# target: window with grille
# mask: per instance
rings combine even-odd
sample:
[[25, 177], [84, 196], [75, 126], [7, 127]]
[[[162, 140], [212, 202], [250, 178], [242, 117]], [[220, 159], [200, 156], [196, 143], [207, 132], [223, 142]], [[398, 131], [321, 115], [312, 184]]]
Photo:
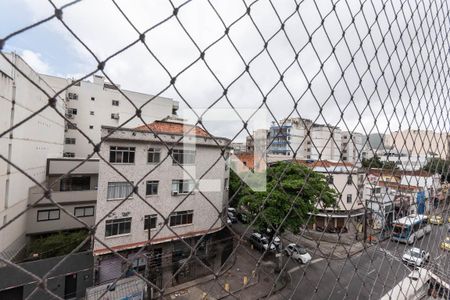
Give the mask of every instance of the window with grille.
[[76, 144], [76, 139], [74, 138], [65, 138], [65, 144]]
[[109, 162], [114, 163], [134, 163], [135, 161], [135, 147], [127, 147], [111, 146], [110, 149], [110, 153]]
[[347, 203], [352, 203], [352, 194], [347, 194]]
[[123, 199], [127, 197], [132, 197], [132, 194], [133, 186], [127, 182], [110, 182], [108, 183], [107, 196], [107, 200]]
[[73, 115], [77, 115], [77, 109], [75, 108], [68, 108], [67, 111], [67, 113]]
[[173, 164], [177, 164], [178, 163], [182, 165], [185, 164], [194, 164], [195, 162], [195, 151], [193, 150], [178, 149], [174, 149], [173, 152]]
[[334, 177], [331, 175], [330, 175], [326, 177], [326, 180], [328, 184], [333, 184], [334, 182]]
[[194, 182], [191, 180], [172, 180], [172, 193], [173, 195], [180, 194], [186, 194], [190, 192], [194, 189]]
[[160, 155], [161, 149], [157, 148], [149, 148], [148, 151], [147, 159], [148, 163], [159, 163], [160, 161]]
[[78, 100], [78, 95], [75, 93], [69, 92], [68, 95], [68, 99], [73, 100]]
[[70, 129], [77, 129], [77, 125], [74, 123], [67, 123], [67, 128]]
[[158, 187], [159, 181], [151, 180], [153, 181], [147, 181], [146, 184], [146, 194], [147, 196], [152, 195], [157, 195], [158, 193]]
[[37, 221], [39, 222], [44, 221], [59, 220], [60, 218], [60, 209], [48, 209], [46, 210], [38, 210], [37, 213]]
[[193, 210], [190, 210], [186, 211], [181, 211], [173, 213], [170, 216], [170, 226], [176, 226], [181, 225], [192, 224], [193, 220]]
[[155, 214], [151, 214], [153, 215], [146, 215], [144, 218], [144, 230], [152, 229], [156, 228], [157, 220], [157, 215]]
[[74, 216], [79, 217], [85, 217], [94, 216], [94, 206], [86, 206], [82, 207], [75, 207], [74, 212]]
[[347, 184], [349, 185], [353, 184], [353, 176], [352, 175], [348, 175], [347, 180]]
[[112, 100], [112, 105], [115, 106], [119, 106], [119, 101], [117, 100]]
[[131, 217], [129, 218], [122, 218], [110, 220], [106, 220], [105, 231], [105, 235], [106, 237], [124, 234], [130, 233], [131, 231], [131, 223], [132, 219]]

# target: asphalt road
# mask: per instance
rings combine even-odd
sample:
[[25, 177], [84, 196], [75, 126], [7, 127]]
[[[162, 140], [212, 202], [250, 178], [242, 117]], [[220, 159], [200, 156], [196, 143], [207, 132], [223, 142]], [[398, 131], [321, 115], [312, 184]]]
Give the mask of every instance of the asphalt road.
[[[283, 256], [283, 265], [291, 280], [285, 289], [272, 296], [272, 299], [378, 299], [385, 294], [413, 270], [412, 266], [407, 266], [400, 260], [406, 248], [417, 247], [430, 252], [431, 258], [427, 268], [433, 269], [437, 268], [437, 272], [443, 272], [450, 276], [450, 254], [439, 248], [439, 244], [447, 235], [447, 225], [432, 225], [432, 232], [416, 242], [413, 246], [399, 243], [395, 241], [387, 240], [367, 248], [349, 258], [343, 259], [327, 259], [315, 255], [309, 265], [302, 265]], [[235, 231], [242, 232], [246, 225], [233, 224]]]

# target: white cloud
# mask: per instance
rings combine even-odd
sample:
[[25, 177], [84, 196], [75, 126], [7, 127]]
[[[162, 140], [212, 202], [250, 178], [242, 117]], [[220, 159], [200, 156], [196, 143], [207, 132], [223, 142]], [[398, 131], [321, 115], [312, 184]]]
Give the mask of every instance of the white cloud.
[[40, 73], [48, 74], [52, 74], [50, 65], [43, 60], [42, 55], [41, 53], [37, 53], [30, 50], [22, 50], [20, 55], [33, 69]]

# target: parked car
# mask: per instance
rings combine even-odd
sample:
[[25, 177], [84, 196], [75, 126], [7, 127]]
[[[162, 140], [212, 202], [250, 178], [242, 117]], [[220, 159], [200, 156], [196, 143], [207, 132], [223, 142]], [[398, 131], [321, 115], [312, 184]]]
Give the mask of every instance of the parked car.
[[249, 238], [249, 241], [251, 245], [253, 245], [254, 248], [260, 251], [267, 251], [265, 250], [271, 251], [275, 251], [276, 249], [275, 245], [273, 243], [269, 244], [269, 243], [266, 237], [265, 237], [259, 233], [252, 233]]
[[433, 215], [431, 216], [430, 216], [428, 220], [430, 224], [439, 225], [440, 225], [444, 224], [444, 218], [443, 220], [442, 216], [437, 215]]
[[430, 257], [429, 253], [425, 251], [415, 247], [409, 249], [407, 249], [403, 255], [401, 260], [407, 264], [412, 264], [418, 267], [421, 267], [424, 263], [428, 261]]
[[228, 218], [232, 223], [236, 223], [237, 221], [237, 219], [233, 213], [229, 212], [228, 213]]
[[237, 210], [236, 209], [232, 207], [228, 207], [227, 209], [228, 213], [232, 213], [235, 217], [237, 214]]
[[450, 250], [450, 236], [448, 236], [444, 239], [445, 240], [441, 242], [440, 247], [443, 250]]
[[277, 236], [276, 235], [272, 237], [272, 239], [267, 235], [266, 234], [262, 234], [262, 236], [263, 236], [274, 245], [277, 251], [281, 252], [282, 250], [282, 244], [281, 239]]
[[285, 251], [286, 255], [290, 256], [299, 262], [305, 264], [311, 261], [311, 255], [303, 248], [293, 243], [290, 243], [285, 249]]

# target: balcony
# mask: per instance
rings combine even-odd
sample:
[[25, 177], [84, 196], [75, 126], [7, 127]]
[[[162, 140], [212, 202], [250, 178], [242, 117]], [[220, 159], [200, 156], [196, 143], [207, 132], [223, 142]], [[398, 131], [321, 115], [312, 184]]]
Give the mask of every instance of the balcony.
[[[85, 190], [81, 191], [58, 191], [52, 192], [51, 196], [54, 201], [58, 203], [64, 204], [76, 202], [83, 202], [96, 201], [97, 197], [97, 190]], [[38, 187], [34, 187], [30, 189], [28, 204], [32, 204], [39, 200], [43, 195], [42, 190]], [[49, 200], [44, 198], [38, 204], [48, 204], [53, 203]]]

